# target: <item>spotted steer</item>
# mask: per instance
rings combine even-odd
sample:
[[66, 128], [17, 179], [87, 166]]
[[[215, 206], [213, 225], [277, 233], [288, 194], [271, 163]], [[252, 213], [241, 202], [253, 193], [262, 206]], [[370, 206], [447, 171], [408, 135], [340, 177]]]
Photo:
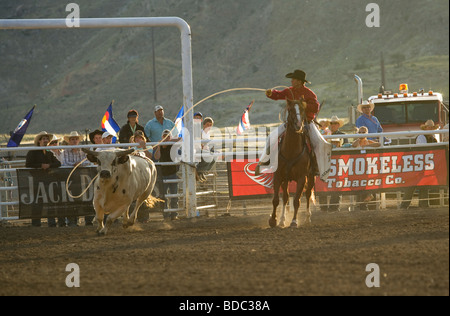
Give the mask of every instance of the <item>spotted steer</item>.
[[[98, 164], [98, 177], [94, 183], [94, 193], [93, 204], [96, 214], [96, 218], [98, 223], [97, 232], [102, 235], [106, 234], [109, 228], [115, 219], [124, 214], [123, 223], [124, 228], [131, 226], [135, 223], [140, 206], [145, 202], [151, 207], [156, 199], [151, 196], [156, 180], [157, 174], [154, 163], [150, 160], [139, 156], [133, 155], [134, 149], [124, 150], [117, 149], [113, 150], [98, 151], [92, 151], [87, 149], [83, 149], [90, 161]], [[136, 200], [133, 212], [129, 216], [128, 213], [130, 206]], [[106, 225], [103, 224], [104, 214], [109, 214], [106, 221]]]

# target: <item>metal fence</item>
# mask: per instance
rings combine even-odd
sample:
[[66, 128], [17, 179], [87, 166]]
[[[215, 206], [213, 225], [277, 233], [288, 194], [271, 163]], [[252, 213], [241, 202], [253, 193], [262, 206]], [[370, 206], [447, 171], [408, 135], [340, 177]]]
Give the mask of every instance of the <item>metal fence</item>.
[[[246, 200], [232, 201], [229, 196], [229, 189], [227, 163], [230, 157], [242, 157], [251, 154], [259, 154], [267, 139], [263, 137], [237, 137], [231, 141], [233, 146], [225, 146], [223, 139], [202, 140], [202, 143], [216, 144], [216, 148], [223, 148], [214, 154], [218, 159], [217, 163], [206, 175], [206, 181], [197, 181], [195, 189], [196, 205], [196, 216], [209, 215], [224, 215], [236, 212], [243, 214], [250, 212], [269, 212], [271, 208], [271, 195], [257, 200], [251, 199]], [[21, 147], [17, 148], [0, 148], [0, 153], [4, 156], [0, 164], [0, 220], [17, 220], [19, 202], [16, 169], [25, 167], [25, 160], [21, 159], [9, 160], [5, 159], [5, 153], [18, 152], [40, 149], [39, 147]], [[165, 208], [162, 212], [179, 212], [183, 215], [190, 216], [186, 211], [185, 204], [186, 192], [192, 189], [186, 184], [185, 168], [180, 168], [178, 179], [164, 180], [164, 183], [178, 183], [178, 194], [165, 194], [165, 198], [179, 198], [179, 207], [175, 209]], [[375, 199], [376, 209], [384, 209], [388, 207], [399, 207], [401, 199], [401, 192], [378, 193]], [[438, 131], [425, 131], [403, 132], [371, 134], [370, 137], [411, 138], [421, 134], [448, 134], [448, 129]], [[441, 206], [448, 204], [448, 188], [439, 190], [431, 199], [437, 201], [433, 204]], [[353, 195], [346, 195], [341, 202], [341, 208], [352, 210], [357, 203]], [[325, 136], [324, 139], [339, 138], [357, 139], [368, 135], [354, 134], [340, 135]], [[93, 145], [81, 145], [77, 146], [54, 146], [55, 149], [82, 148], [91, 148]], [[130, 147], [136, 144], [112, 144], [110, 145], [101, 145], [98, 147]], [[389, 148], [408, 148], [420, 146], [415, 144], [408, 144], [404, 145], [390, 145]], [[174, 164], [182, 166], [182, 162], [166, 163], [157, 162], [156, 166], [160, 166]], [[333, 148], [334, 152], [344, 152], [355, 148]], [[448, 142], [444, 143], [427, 144], [431, 147], [444, 144], [448, 146]], [[161, 143], [165, 145], [174, 143]], [[149, 146], [155, 144], [149, 142]], [[319, 204], [316, 203], [316, 210]]]

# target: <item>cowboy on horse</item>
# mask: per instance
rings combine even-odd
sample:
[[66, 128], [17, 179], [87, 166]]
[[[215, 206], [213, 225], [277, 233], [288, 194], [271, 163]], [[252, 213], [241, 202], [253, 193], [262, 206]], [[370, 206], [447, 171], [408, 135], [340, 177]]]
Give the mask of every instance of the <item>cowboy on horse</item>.
[[[273, 89], [266, 90], [266, 96], [273, 100], [299, 100], [306, 103], [305, 112], [307, 124], [305, 130], [309, 139], [312, 149], [310, 152], [312, 164], [312, 171], [315, 175], [319, 175], [322, 180], [326, 180], [330, 171], [331, 157], [331, 150], [332, 146], [322, 137], [314, 121], [316, 115], [319, 111], [320, 105], [314, 92], [305, 86], [305, 83], [311, 83], [306, 80], [306, 73], [303, 71], [298, 69], [293, 72], [286, 74], [286, 77], [291, 79], [292, 86], [281, 91]], [[274, 142], [278, 142], [278, 138], [283, 135], [286, 129], [286, 124], [284, 123], [271, 133], [266, 143], [263, 153], [255, 170], [255, 175], [259, 175], [262, 172], [273, 172], [273, 168], [269, 168], [269, 171], [260, 170], [262, 166], [269, 166], [273, 163], [270, 159], [272, 155], [270, 155], [270, 150], [273, 146]], [[305, 118], [300, 118], [297, 112], [299, 122]]]

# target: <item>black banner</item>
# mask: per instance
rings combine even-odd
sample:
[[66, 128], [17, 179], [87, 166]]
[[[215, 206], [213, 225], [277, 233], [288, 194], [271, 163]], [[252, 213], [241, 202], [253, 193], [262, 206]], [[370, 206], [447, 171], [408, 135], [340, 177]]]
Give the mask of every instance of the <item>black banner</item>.
[[[36, 169], [17, 169], [17, 173], [19, 190], [19, 218], [23, 219], [38, 218], [79, 216], [95, 214], [92, 203], [94, 191], [93, 185], [79, 198], [73, 198], [66, 192], [66, 181], [73, 168], [54, 168], [46, 170]], [[86, 188], [97, 173], [96, 167], [78, 167], [71, 176], [68, 186], [72, 196], [78, 196]]]

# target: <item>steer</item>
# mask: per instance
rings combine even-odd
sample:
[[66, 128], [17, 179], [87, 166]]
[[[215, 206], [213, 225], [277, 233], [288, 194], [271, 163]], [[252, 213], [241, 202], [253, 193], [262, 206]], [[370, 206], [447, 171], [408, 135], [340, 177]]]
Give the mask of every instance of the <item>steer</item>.
[[[151, 196], [156, 181], [157, 175], [156, 169], [154, 163], [149, 159], [135, 155], [131, 155], [135, 149], [124, 150], [116, 149], [117, 150], [94, 151], [83, 149], [90, 161], [98, 164], [98, 177], [94, 183], [94, 193], [93, 204], [96, 214], [96, 218], [98, 223], [97, 232], [102, 235], [106, 234], [110, 226], [116, 218], [124, 214], [123, 223], [124, 228], [132, 226], [135, 222], [139, 208], [145, 201], [150, 207], [158, 200]], [[133, 212], [129, 216], [128, 213], [130, 206], [136, 200]], [[106, 221], [106, 225], [103, 224], [104, 214], [109, 214]]]

